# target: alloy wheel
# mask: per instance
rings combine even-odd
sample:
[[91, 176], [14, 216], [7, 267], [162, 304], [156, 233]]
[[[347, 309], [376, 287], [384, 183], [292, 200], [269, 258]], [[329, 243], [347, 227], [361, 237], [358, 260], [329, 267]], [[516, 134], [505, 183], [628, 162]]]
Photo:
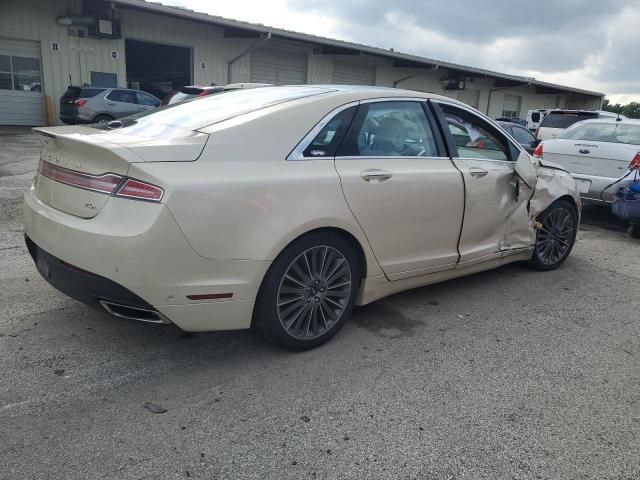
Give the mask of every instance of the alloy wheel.
[[548, 265], [553, 265], [562, 259], [571, 248], [575, 230], [574, 218], [571, 212], [564, 208], [556, 208], [547, 215], [542, 222], [542, 227], [538, 233], [536, 248], [538, 256], [543, 264]]
[[308, 340], [317, 338], [333, 328], [343, 315], [349, 303], [352, 282], [351, 271], [348, 261], [340, 251], [327, 245], [320, 245], [311, 248], [298, 255], [286, 269], [279, 286], [277, 294], [277, 312], [280, 323], [287, 333], [297, 339]]

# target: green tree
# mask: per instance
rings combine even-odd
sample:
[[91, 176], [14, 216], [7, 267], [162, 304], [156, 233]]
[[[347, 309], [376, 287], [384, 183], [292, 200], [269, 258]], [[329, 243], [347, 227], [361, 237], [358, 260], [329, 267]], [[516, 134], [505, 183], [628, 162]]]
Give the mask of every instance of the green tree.
[[629, 118], [640, 118], [640, 102], [631, 102], [625, 105], [617, 104], [612, 104], [609, 100], [605, 98], [603, 102], [602, 108], [603, 110], [623, 115]]

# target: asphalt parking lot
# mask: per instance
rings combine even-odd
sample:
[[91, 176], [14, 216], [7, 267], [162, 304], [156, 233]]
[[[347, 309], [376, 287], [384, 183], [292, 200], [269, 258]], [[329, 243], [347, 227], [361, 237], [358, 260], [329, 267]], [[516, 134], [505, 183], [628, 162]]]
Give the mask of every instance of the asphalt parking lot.
[[277, 350], [249, 332], [187, 335], [173, 327], [144, 325], [108, 317], [61, 295], [40, 278], [22, 240], [22, 195], [31, 183], [37, 163], [37, 142], [26, 129], [0, 130], [0, 453], [0, 478], [116, 478], [297, 479], [301, 478], [524, 479], [640, 479], [640, 241], [629, 238], [605, 209], [588, 208], [574, 253], [560, 270], [542, 274], [516, 265], [400, 294], [356, 310], [353, 319], [331, 343], [313, 351], [295, 354]]

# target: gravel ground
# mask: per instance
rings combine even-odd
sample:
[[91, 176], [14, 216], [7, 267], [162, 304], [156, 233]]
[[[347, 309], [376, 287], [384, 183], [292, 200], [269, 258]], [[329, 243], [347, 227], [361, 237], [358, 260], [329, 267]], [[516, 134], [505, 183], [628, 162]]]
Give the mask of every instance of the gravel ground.
[[640, 479], [640, 332], [639, 317], [640, 243], [627, 237], [623, 227], [602, 209], [589, 209], [573, 255], [560, 270], [541, 274], [516, 265], [396, 295], [355, 311], [353, 319], [331, 343], [314, 351], [294, 354], [277, 350], [249, 332], [187, 335], [172, 327], [144, 325], [108, 317], [61, 295], [39, 278], [22, 240], [21, 195], [31, 182], [37, 162], [37, 143], [27, 130], [0, 130], [0, 372], [0, 478], [138, 479], [147, 478], [259, 479], [341, 478], [438, 479]]

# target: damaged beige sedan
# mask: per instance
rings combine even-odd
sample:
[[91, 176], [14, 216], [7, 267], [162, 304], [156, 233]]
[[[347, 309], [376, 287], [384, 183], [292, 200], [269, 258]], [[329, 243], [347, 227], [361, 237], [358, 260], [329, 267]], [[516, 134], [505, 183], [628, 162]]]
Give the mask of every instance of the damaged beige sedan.
[[116, 316], [148, 322], [173, 323], [187, 332], [255, 328], [284, 348], [303, 349], [321, 345], [340, 330], [355, 305], [363, 305], [394, 293], [521, 261], [541, 271], [559, 267], [571, 252], [578, 228], [580, 205], [575, 182], [566, 171], [531, 157], [494, 122], [460, 102], [426, 93], [370, 87], [290, 86], [237, 91], [159, 109], [103, 125], [34, 129], [44, 148], [34, 185], [25, 197], [24, 214], [27, 244], [39, 271], [55, 287], [70, 296]]

